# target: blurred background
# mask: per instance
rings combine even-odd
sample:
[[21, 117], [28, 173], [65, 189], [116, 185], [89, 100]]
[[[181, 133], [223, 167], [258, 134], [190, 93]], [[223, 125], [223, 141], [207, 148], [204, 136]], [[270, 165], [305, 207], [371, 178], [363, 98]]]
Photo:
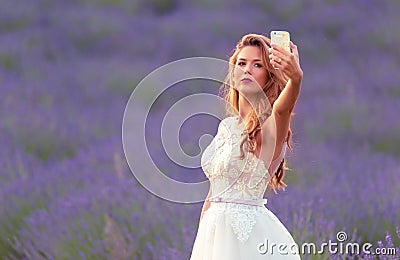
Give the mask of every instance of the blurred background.
[[[319, 243], [335, 240], [337, 231], [346, 231], [349, 242], [372, 243], [376, 248], [399, 247], [400, 235], [400, 108], [400, 15], [400, 2], [395, 0], [375, 1], [327, 1], [203, 0], [192, 2], [181, 0], [78, 0], [62, 1], [40, 0], [0, 0], [0, 259], [189, 259], [196, 232], [202, 204], [179, 204], [160, 199], [144, 189], [133, 176], [126, 162], [122, 148], [121, 128], [124, 109], [133, 90], [148, 73], [169, 62], [188, 57], [203, 56], [227, 59], [239, 39], [248, 32], [269, 35], [270, 30], [289, 30], [294, 43], [298, 45], [304, 76], [303, 85], [292, 122], [294, 153], [288, 153], [287, 189], [275, 195], [268, 190], [268, 207], [285, 225], [298, 243], [309, 242]], [[201, 169], [186, 169], [173, 164], [163, 150], [158, 131], [163, 115], [170, 105], [182, 98], [193, 93], [218, 93], [219, 84], [197, 80], [175, 85], [159, 98], [152, 109], [147, 132], [149, 149], [159, 168], [173, 178], [196, 181], [206, 179]], [[199, 154], [198, 139], [203, 133], [215, 134], [218, 124], [217, 119], [202, 115], [187, 120], [182, 127], [181, 145], [188, 154]], [[304, 259], [343, 259], [340, 254], [304, 255]], [[357, 255], [356, 259], [376, 259]]]

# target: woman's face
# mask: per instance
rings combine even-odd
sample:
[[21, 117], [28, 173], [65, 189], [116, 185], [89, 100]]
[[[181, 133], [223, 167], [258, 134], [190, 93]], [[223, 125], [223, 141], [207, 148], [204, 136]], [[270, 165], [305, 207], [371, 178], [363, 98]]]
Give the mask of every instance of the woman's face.
[[253, 95], [259, 93], [262, 89], [266, 83], [267, 79], [267, 70], [264, 65], [262, 57], [262, 53], [259, 47], [255, 46], [245, 46], [238, 54], [233, 76], [235, 88], [243, 95]]

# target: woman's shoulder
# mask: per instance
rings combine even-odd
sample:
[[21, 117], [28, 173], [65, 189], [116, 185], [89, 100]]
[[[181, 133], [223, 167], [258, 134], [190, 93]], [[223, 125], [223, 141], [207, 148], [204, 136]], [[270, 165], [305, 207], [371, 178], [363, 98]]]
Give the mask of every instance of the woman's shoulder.
[[237, 120], [237, 116], [233, 116], [235, 115], [231, 116], [228, 116], [221, 120], [218, 127], [218, 130], [221, 131], [226, 130], [224, 129], [229, 129], [234, 126], [233, 123], [234, 125], [236, 118]]
[[228, 116], [221, 120], [220, 125], [223, 124], [227, 127], [233, 126], [231, 125], [235, 123], [235, 120], [237, 120], [237, 116], [231, 115], [233, 116]]
[[233, 115], [225, 117], [223, 120], [220, 120], [225, 122], [229, 123], [227, 122], [231, 123], [235, 121], [233, 120], [237, 120], [238, 116]]

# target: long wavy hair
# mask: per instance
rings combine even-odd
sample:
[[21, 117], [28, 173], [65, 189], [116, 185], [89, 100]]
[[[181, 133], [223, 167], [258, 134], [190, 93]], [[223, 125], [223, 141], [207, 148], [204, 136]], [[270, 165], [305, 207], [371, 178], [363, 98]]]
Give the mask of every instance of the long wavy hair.
[[[239, 112], [239, 91], [233, 87], [235, 83], [233, 79], [233, 73], [239, 52], [246, 46], [256, 46], [261, 50], [262, 56], [262, 62], [267, 71], [267, 82], [262, 88], [261, 96], [267, 97], [268, 101], [263, 98], [258, 99], [254, 108], [252, 107], [244, 119], [245, 128], [240, 144], [240, 158], [243, 159], [244, 155], [243, 149], [247, 149], [254, 154], [257, 145], [256, 136], [261, 130], [262, 123], [271, 115], [273, 106], [276, 100], [284, 88], [288, 80], [286, 76], [281, 71], [274, 69], [272, 65], [269, 61], [269, 55], [268, 50], [270, 47], [270, 39], [264, 35], [252, 34], [247, 34], [238, 42], [229, 59], [229, 71], [225, 81], [220, 88], [220, 92], [227, 103], [226, 111], [228, 116], [237, 115]], [[270, 179], [269, 184], [276, 194], [277, 189], [281, 188], [284, 190], [287, 185], [283, 181], [287, 168], [284, 159], [280, 164], [277, 170]], [[292, 132], [289, 126], [288, 134], [286, 139], [289, 149], [293, 152], [291, 141]]]

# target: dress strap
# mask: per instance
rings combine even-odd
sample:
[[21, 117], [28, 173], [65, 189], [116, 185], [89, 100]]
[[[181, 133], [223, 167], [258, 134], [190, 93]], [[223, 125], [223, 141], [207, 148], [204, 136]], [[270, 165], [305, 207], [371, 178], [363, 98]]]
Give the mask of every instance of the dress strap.
[[221, 203], [219, 202], [232, 203], [243, 204], [257, 206], [263, 206], [267, 204], [267, 200], [266, 198], [258, 199], [246, 199], [232, 198], [216, 197], [212, 197], [207, 200], [211, 202]]

